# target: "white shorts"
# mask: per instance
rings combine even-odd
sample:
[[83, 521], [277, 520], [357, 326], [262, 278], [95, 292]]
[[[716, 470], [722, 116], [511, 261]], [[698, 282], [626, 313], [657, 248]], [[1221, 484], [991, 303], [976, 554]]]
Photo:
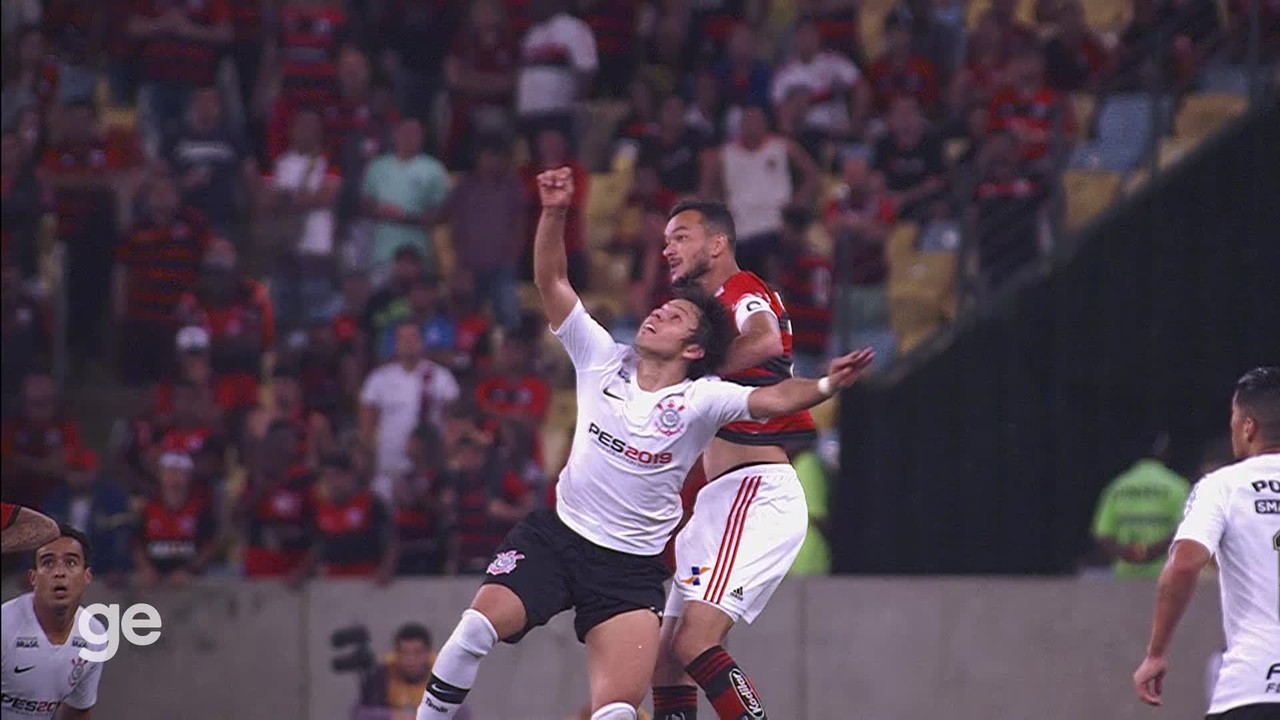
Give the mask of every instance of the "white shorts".
[[738, 468], [715, 479], [699, 491], [691, 518], [675, 540], [676, 572], [664, 614], [667, 618], [682, 615], [685, 603], [692, 601], [714, 604], [736, 621], [754, 622], [786, 575], [799, 552], [808, 531], [808, 510], [804, 494], [795, 472], [790, 464], [757, 464]]

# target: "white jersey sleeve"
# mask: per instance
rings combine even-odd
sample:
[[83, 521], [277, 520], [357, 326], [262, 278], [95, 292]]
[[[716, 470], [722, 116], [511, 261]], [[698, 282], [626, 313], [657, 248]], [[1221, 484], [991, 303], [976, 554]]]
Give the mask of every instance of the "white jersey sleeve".
[[714, 378], [704, 378], [696, 383], [694, 396], [697, 400], [699, 413], [708, 419], [715, 428], [729, 424], [753, 419], [749, 410], [749, 397], [756, 388], [744, 386]]
[[619, 347], [607, 330], [591, 317], [580, 300], [558, 328], [551, 328], [566, 350], [576, 369], [580, 370], [598, 367], [614, 359]]
[[747, 320], [753, 315], [760, 313], [767, 313], [776, 319], [778, 315], [774, 312], [768, 299], [754, 293], [749, 293], [742, 296], [736, 301], [733, 308], [735, 324], [740, 331], [744, 328]]
[[1217, 555], [1226, 525], [1227, 512], [1230, 504], [1230, 489], [1223, 480], [1222, 475], [1211, 475], [1202, 479], [1193, 489], [1185, 505], [1184, 516], [1175, 534], [1174, 541], [1183, 540], [1192, 540], [1205, 547], [1213, 555]]

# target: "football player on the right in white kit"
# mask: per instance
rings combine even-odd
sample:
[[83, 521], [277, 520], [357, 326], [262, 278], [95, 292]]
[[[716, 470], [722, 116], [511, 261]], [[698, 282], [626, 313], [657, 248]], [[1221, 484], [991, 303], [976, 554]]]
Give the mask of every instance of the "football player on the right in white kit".
[[1162, 680], [1167, 671], [1166, 653], [1173, 631], [1190, 601], [1201, 571], [1215, 555], [1219, 566], [1223, 623], [1227, 644], [1209, 704], [1207, 720], [1275, 720], [1280, 717], [1280, 367], [1260, 367], [1245, 374], [1235, 386], [1230, 423], [1233, 452], [1241, 461], [1206, 475], [1194, 488], [1159, 581], [1152, 633], [1146, 657], [1132, 678], [1139, 698], [1150, 705], [1161, 705]]
[[[3, 699], [0, 703], [0, 720], [87, 720], [96, 702], [102, 663], [80, 658], [81, 649], [104, 650], [105, 643], [89, 641], [80, 634], [79, 621], [84, 610], [79, 604], [91, 579], [89, 543], [83, 533], [63, 525], [59, 536], [34, 551], [34, 568], [27, 573], [34, 591], [5, 602], [0, 610], [2, 648], [0, 652], [0, 685]], [[90, 620], [96, 633], [105, 637], [106, 626], [96, 617]]]

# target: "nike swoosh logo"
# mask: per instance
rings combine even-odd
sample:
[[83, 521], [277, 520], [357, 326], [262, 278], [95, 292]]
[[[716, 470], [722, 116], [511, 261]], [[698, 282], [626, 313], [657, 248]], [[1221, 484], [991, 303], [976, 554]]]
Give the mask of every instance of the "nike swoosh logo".
[[611, 392], [608, 388], [604, 388], [602, 391], [604, 395], [625, 402], [624, 398]]
[[15, 666], [15, 673], [23, 673], [28, 671], [34, 668], [34, 666], [20, 667]]

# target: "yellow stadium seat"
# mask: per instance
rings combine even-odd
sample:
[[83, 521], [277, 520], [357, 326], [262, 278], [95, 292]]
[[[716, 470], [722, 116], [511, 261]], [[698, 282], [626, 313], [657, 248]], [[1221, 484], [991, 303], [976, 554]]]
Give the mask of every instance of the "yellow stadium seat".
[[860, 21], [864, 50], [868, 57], [872, 59], [877, 58], [883, 50], [883, 26], [884, 18], [897, 3], [897, 0], [865, 0], [862, 4], [860, 16]]
[[1068, 230], [1076, 230], [1098, 215], [1112, 204], [1119, 193], [1121, 181], [1121, 174], [1115, 172], [1092, 170], [1068, 170], [1063, 173], [1062, 180], [1066, 203], [1065, 214], [1065, 223]]
[[1086, 24], [1095, 31], [1107, 33], [1120, 31], [1129, 23], [1132, 13], [1132, 3], [1116, 0], [1082, 0]]
[[[1178, 163], [1193, 149], [1200, 143], [1201, 138], [1193, 137], [1167, 137], [1160, 140], [1158, 155], [1158, 169], [1164, 170]], [[1125, 184], [1125, 193], [1132, 193], [1144, 186], [1150, 176], [1148, 166], [1144, 164], [1132, 172]]]
[[907, 352], [931, 335], [940, 327], [955, 316], [956, 309], [955, 290], [956, 256], [951, 252], [920, 252], [913, 246], [919, 228], [909, 223], [900, 223], [890, 238], [888, 252], [890, 270], [888, 284], [890, 326], [897, 337], [902, 352]]
[[1174, 135], [1181, 137], [1202, 138], [1217, 131], [1234, 118], [1247, 110], [1248, 102], [1246, 98], [1225, 92], [1186, 96], [1174, 120]]

